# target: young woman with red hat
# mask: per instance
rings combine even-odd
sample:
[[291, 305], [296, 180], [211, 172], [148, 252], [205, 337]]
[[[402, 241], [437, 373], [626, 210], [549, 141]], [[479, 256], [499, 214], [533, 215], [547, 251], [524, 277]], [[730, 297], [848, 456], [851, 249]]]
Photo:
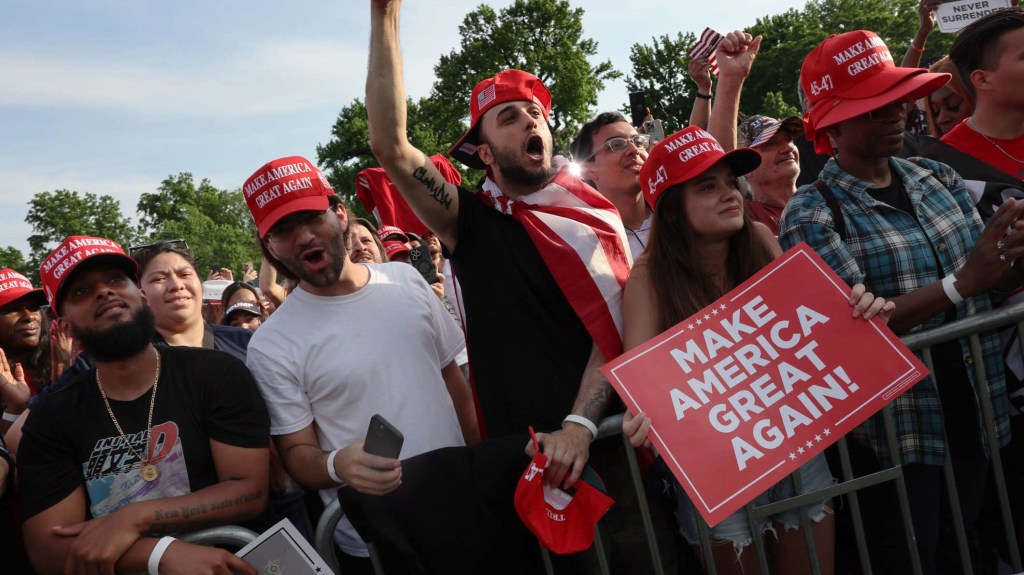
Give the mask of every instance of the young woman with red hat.
[[[712, 136], [698, 127], [689, 127], [661, 141], [651, 152], [640, 173], [641, 186], [654, 215], [648, 249], [635, 263], [625, 290], [624, 348], [636, 347], [701, 310], [756, 273], [782, 252], [768, 227], [753, 222], [745, 209], [737, 178], [757, 168], [762, 157], [749, 147], [726, 152]], [[745, 512], [740, 510], [711, 529], [716, 568], [719, 573], [759, 573], [755, 554], [742, 552], [753, 540]], [[789, 511], [764, 520], [762, 534], [772, 529], [778, 537], [769, 538], [777, 571], [788, 574], [810, 572], [798, 511]], [[813, 522], [821, 573], [832, 573], [833, 522], [825, 501], [809, 507], [807, 513]], [[887, 320], [895, 305], [866, 292], [861, 284], [851, 290], [852, 315], [869, 319], [877, 314]], [[805, 493], [832, 485], [832, 476], [821, 454], [800, 468]], [[678, 516], [682, 533], [692, 545], [697, 545], [696, 510], [680, 488]], [[754, 501], [761, 505], [797, 495], [791, 479], [787, 478]]]

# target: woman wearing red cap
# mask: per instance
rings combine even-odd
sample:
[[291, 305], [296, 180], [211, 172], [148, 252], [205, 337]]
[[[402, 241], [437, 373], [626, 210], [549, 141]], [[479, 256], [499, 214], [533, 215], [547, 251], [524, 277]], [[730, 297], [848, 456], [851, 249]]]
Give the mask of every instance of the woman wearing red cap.
[[[947, 83], [951, 75], [895, 66], [886, 45], [872, 32], [859, 30], [829, 37], [806, 57], [801, 70], [801, 84], [810, 101], [804, 128], [820, 153], [833, 153], [814, 186], [804, 186], [790, 199], [780, 226], [780, 241], [785, 248], [805, 241], [848, 283], [861, 282], [878, 295], [893, 299], [898, 305], [889, 325], [897, 334], [926, 329], [992, 309], [991, 296], [1002, 297], [1021, 286], [1024, 276], [1011, 264], [1024, 255], [1024, 202], [1007, 199], [984, 227], [961, 177], [948, 166], [928, 159], [903, 160], [893, 156], [901, 149], [907, 112], [913, 100], [927, 96]], [[896, 443], [891, 449], [882, 414], [874, 415], [854, 431], [853, 436], [869, 444], [879, 465], [887, 467], [894, 461], [901, 463], [923, 573], [938, 573], [941, 566], [955, 570], [958, 562], [955, 542], [940, 542], [940, 526], [953, 524], [944, 514], [943, 465], [949, 456], [954, 467], [963, 521], [970, 537], [979, 513], [987, 472], [990, 446], [985, 442], [981, 402], [982, 390], [975, 380], [971, 346], [966, 337], [933, 346], [933, 374], [892, 401]], [[997, 332], [984, 332], [979, 339], [999, 445], [1009, 441], [1009, 419], [1000, 343]], [[881, 518], [872, 522], [882, 528], [891, 521]]]
[[26, 407], [30, 396], [36, 394], [41, 387], [49, 383], [51, 372], [48, 335], [43, 323], [42, 307], [46, 302], [42, 289], [34, 289], [28, 279], [10, 268], [0, 269], [0, 397], [3, 401], [4, 413], [0, 429], [5, 430]]
[[[698, 312], [756, 273], [782, 252], [766, 226], [754, 223], [745, 209], [737, 178], [757, 168], [762, 157], [752, 149], [744, 148], [725, 153], [716, 140], [699, 127], [689, 127], [661, 141], [651, 152], [640, 173], [641, 186], [654, 215], [647, 252], [636, 261], [625, 290], [624, 348], [636, 347]], [[719, 573], [759, 573], [756, 555], [742, 552], [753, 540], [745, 512], [739, 510], [711, 529], [716, 568]], [[777, 537], [768, 538], [778, 573], [810, 573], [798, 511], [788, 511], [764, 520], [762, 534], [772, 529]], [[813, 522], [819, 563], [823, 573], [832, 573], [833, 522], [825, 501], [809, 507], [807, 513]], [[851, 291], [853, 315], [869, 319], [878, 313], [884, 320], [893, 312], [893, 304], [864, 291], [860, 284]], [[832, 477], [822, 454], [800, 468], [805, 493], [832, 485]], [[686, 495], [679, 489], [679, 520], [682, 533], [692, 545], [697, 545], [696, 511]], [[754, 503], [760, 505], [797, 495], [789, 477], [758, 498]]]

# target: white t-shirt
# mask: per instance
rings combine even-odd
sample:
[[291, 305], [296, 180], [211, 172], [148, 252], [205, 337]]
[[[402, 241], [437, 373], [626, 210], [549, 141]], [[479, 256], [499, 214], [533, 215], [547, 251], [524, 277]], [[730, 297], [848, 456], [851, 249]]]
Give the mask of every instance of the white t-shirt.
[[[445, 258], [443, 266], [442, 272], [445, 277], [445, 296], [451, 304], [457, 315], [456, 322], [464, 324], [465, 313], [462, 305], [462, 299], [461, 286], [454, 274], [452, 267], [449, 260]], [[457, 363], [460, 367], [468, 363], [468, 352], [465, 345], [465, 337], [463, 331], [462, 347], [455, 359]]]
[[[401, 459], [444, 447], [465, 445], [450, 395], [439, 371], [450, 363], [464, 344], [461, 332], [447, 310], [415, 269], [404, 263], [367, 264], [370, 274], [368, 284], [351, 295], [328, 297], [316, 296], [298, 287], [253, 336], [248, 349], [248, 363], [270, 412], [272, 436], [297, 432], [314, 422], [321, 449], [328, 451], [344, 448], [365, 436], [371, 416], [379, 413], [405, 435]], [[344, 516], [334, 535], [340, 548], [351, 555], [368, 556], [367, 549]], [[336, 489], [321, 490], [321, 497], [327, 504], [336, 498]]]

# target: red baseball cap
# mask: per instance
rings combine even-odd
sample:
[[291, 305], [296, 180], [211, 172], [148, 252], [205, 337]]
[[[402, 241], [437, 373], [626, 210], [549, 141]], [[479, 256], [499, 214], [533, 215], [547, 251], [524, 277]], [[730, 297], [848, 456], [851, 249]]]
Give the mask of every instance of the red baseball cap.
[[329, 208], [328, 197], [335, 195], [330, 183], [318, 168], [303, 157], [292, 156], [270, 161], [252, 174], [244, 183], [243, 193], [261, 239], [282, 218], [292, 213], [300, 211], [325, 211]]
[[4, 306], [16, 300], [26, 296], [30, 296], [37, 300], [41, 306], [47, 303], [42, 288], [33, 288], [31, 283], [25, 276], [10, 268], [0, 269], [0, 307]]
[[[538, 447], [532, 427], [530, 433], [534, 443], [536, 454], [520, 479], [514, 497], [514, 505], [519, 516], [525, 525], [538, 539], [545, 548], [560, 554], [576, 553], [588, 549], [594, 542], [595, 524], [615, 502], [585, 479], [576, 483], [574, 495], [570, 495], [560, 489], [543, 484], [543, 475], [548, 459]], [[587, 468], [592, 481], [599, 482], [597, 475]]]
[[404, 242], [392, 240], [393, 241], [388, 241], [382, 242], [385, 252], [389, 260], [394, 258], [397, 254], [406, 253], [410, 251], [408, 246]]
[[639, 179], [643, 193], [648, 204], [652, 209], [656, 208], [657, 201], [667, 188], [696, 178], [720, 161], [726, 161], [736, 176], [743, 175], [757, 168], [761, 161], [761, 154], [750, 148], [739, 148], [726, 153], [719, 143], [707, 132], [698, 126], [690, 126], [667, 137], [652, 148], [640, 171]]
[[487, 167], [481, 160], [477, 154], [479, 131], [479, 120], [486, 112], [495, 106], [509, 101], [527, 101], [539, 103], [547, 119], [551, 109], [551, 94], [537, 76], [521, 70], [510, 69], [500, 72], [494, 76], [480, 82], [474, 87], [470, 100], [470, 128], [448, 153], [470, 168], [482, 170]]
[[87, 262], [91, 265], [99, 263], [106, 263], [122, 268], [136, 283], [138, 279], [138, 263], [127, 255], [118, 243], [104, 238], [85, 236], [69, 236], [44, 259], [40, 269], [40, 275], [46, 297], [54, 314], [60, 315], [60, 305], [63, 295], [62, 290], [75, 270]]
[[930, 73], [920, 68], [897, 67], [890, 52], [880, 37], [872, 31], [858, 30], [830, 36], [809, 53], [801, 67], [800, 82], [808, 100], [809, 110], [804, 116], [806, 133], [809, 139], [825, 145], [824, 154], [831, 151], [826, 138], [821, 138], [822, 142], [815, 140], [816, 131], [871, 111], [893, 102], [923, 98], [941, 87], [949, 81], [951, 74]]
[[393, 240], [392, 236], [396, 235], [401, 236], [401, 241], [404, 242], [408, 241], [408, 237], [402, 229], [392, 225], [383, 225], [378, 228], [377, 233], [378, 237], [383, 241], [389, 240], [389, 239]]

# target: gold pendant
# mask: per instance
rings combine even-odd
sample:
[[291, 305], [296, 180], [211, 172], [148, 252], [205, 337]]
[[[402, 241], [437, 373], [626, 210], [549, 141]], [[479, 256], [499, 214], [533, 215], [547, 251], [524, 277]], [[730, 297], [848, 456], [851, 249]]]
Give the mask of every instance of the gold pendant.
[[142, 467], [141, 472], [140, 472], [143, 479], [147, 482], [151, 482], [158, 478], [159, 474], [159, 471], [156, 465], [152, 464], [147, 464]]

